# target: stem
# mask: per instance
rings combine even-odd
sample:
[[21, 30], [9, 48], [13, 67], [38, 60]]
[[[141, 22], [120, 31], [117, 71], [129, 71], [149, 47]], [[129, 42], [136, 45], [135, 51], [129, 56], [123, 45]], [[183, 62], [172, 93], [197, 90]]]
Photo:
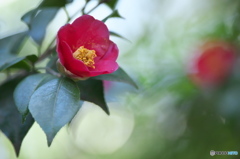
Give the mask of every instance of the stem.
[[51, 41], [47, 47], [46, 51], [42, 54], [36, 62], [37, 63], [42, 61], [43, 60], [49, 55], [56, 49], [56, 47], [55, 45], [52, 49], [51, 47], [55, 41], [56, 37], [54, 37], [52, 41]]
[[105, 2], [109, 0], [101, 0], [98, 4], [89, 11], [86, 13], [84, 14], [89, 14], [94, 10], [100, 5]]
[[41, 49], [39, 45], [37, 48], [37, 52], [38, 58], [41, 54]]
[[53, 75], [59, 77], [61, 77], [61, 74], [58, 73], [52, 69], [48, 67], [39, 67], [36, 69], [44, 69]]
[[[49, 47], [39, 58], [36, 63], [39, 63], [40, 62], [50, 55], [56, 48], [56, 46], [54, 46], [54, 47], [50, 49]], [[55, 39], [54, 38], [54, 40], [55, 40]]]
[[[70, 18], [70, 20], [65, 23], [67, 23], [77, 15], [80, 11], [81, 10], [77, 10]], [[84, 13], [83, 12], [83, 14], [84, 14]]]
[[86, 1], [86, 2], [81, 11], [84, 16], [85, 12], [86, 11], [84, 11], [89, 1], [87, 0]]
[[101, 1], [94, 7], [89, 11], [86, 13], [84, 14], [89, 14], [94, 10], [105, 1], [103, 0]]
[[49, 44], [46, 50], [47, 50], [52, 46], [55, 41], [56, 37], [55, 36]]
[[0, 85], [1, 85], [7, 82], [8, 81], [12, 80], [18, 77], [23, 77], [27, 75], [28, 74], [30, 73], [24, 70], [23, 70], [21, 71], [20, 71], [17, 73], [11, 76], [10, 74], [8, 78], [7, 76], [7, 79], [0, 83]]
[[71, 19], [71, 17], [70, 17], [68, 12], [66, 8], [67, 7], [63, 7], [63, 9], [65, 12], [67, 17], [67, 21], [70, 21]]
[[11, 71], [7, 70], [6, 71], [7, 78], [11, 77], [10, 76], [10, 72]]
[[88, 14], [94, 10], [101, 4], [107, 1], [108, 0], [101, 0], [96, 6], [86, 13], [84, 12], [86, 11], [84, 11], [87, 5], [90, 0], [86, 0], [86, 2], [84, 6], [81, 11], [83, 15], [86, 14]]

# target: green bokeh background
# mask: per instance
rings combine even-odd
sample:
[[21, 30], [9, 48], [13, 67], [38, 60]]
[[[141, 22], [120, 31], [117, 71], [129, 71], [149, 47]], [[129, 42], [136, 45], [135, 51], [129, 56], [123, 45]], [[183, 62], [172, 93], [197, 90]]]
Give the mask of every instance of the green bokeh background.
[[[110, 104], [111, 117], [107, 117], [101, 109], [86, 102], [70, 127], [64, 127], [54, 139], [52, 146], [48, 149], [45, 135], [36, 122], [23, 142], [19, 158], [24, 159], [132, 159], [201, 159], [213, 158], [210, 154], [210, 150], [221, 151], [240, 151], [240, 102], [239, 98], [240, 92], [240, 86], [238, 72], [236, 68], [236, 75], [232, 77], [234, 82], [230, 81], [226, 88], [211, 92], [199, 89], [192, 84], [187, 75], [187, 67], [198, 46], [210, 37], [228, 39], [229, 34], [240, 3], [236, 0], [231, 1], [223, 0], [155, 0], [149, 1], [129, 0], [120, 0], [118, 7], [120, 14], [126, 19], [111, 19], [107, 21], [109, 29], [126, 37], [129, 41], [113, 37], [113, 41], [118, 44], [120, 52], [118, 62], [138, 84], [139, 91], [125, 84], [111, 83], [105, 97]], [[26, 12], [38, 5], [39, 0], [13, 0], [5, 1], [1, 0], [0, 33], [0, 38], [27, 28], [20, 20], [21, 16]], [[59, 27], [63, 25], [66, 17], [62, 9], [48, 28], [46, 38], [43, 44], [42, 51], [54, 37]], [[0, 159], [16, 159], [12, 146], [6, 137], [1, 132], [0, 137]], [[110, 9], [105, 6], [101, 6], [91, 14], [100, 20], [110, 13]], [[29, 38], [19, 54], [37, 53], [37, 49]], [[71, 15], [84, 3], [80, 0], [75, 0], [73, 4], [66, 6]], [[214, 158], [237, 159], [239, 156], [214, 156]], [[0, 72], [0, 81], [6, 77]], [[97, 3], [93, 0], [89, 8]], [[39, 65], [45, 65], [47, 61]]]

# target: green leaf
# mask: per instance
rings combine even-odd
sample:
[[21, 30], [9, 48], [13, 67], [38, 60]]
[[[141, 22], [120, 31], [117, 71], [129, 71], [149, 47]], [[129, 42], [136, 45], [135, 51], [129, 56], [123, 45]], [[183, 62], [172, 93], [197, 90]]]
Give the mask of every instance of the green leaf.
[[16, 88], [14, 92], [14, 100], [18, 109], [20, 113], [24, 116], [26, 115], [28, 111], [28, 107], [31, 97], [36, 90], [38, 88], [42, 85], [51, 80], [55, 78], [54, 76], [47, 74], [37, 74], [29, 76], [20, 82]]
[[69, 79], [65, 78], [60, 78], [58, 79], [54, 79], [46, 83], [37, 89], [33, 94], [30, 100], [29, 106], [29, 110], [34, 118], [41, 127], [45, 133], [47, 137], [48, 142], [48, 146], [50, 146], [54, 137], [61, 128], [72, 120], [72, 119], [78, 111], [80, 107], [80, 92], [76, 83]]
[[33, 63], [37, 60], [37, 56], [35, 55], [30, 55], [23, 57], [19, 57], [14, 55], [6, 54], [1, 54], [0, 57], [1, 61], [0, 59], [0, 71], [4, 71], [3, 70], [12, 68], [23, 69], [30, 71], [32, 69], [33, 65]]
[[39, 45], [41, 45], [44, 39], [46, 33], [46, 29], [49, 24], [56, 15], [59, 9], [57, 8], [44, 8], [40, 9], [35, 9], [30, 11], [23, 16], [22, 19], [29, 27], [29, 31], [28, 33], [31, 38]]
[[43, 0], [42, 2], [37, 8], [30, 11], [23, 15], [21, 19], [27, 24], [29, 28], [29, 32], [28, 33], [31, 38], [39, 45], [41, 45], [44, 39], [46, 33], [46, 29], [49, 24], [53, 19], [56, 15], [60, 8], [65, 6], [67, 4], [73, 2], [73, 0]]
[[109, 111], [108, 107], [105, 101], [104, 95], [103, 82], [100, 80], [89, 79], [87, 80], [77, 82], [81, 92], [81, 100], [88, 101], [94, 103], [102, 108], [108, 115], [110, 114]]
[[128, 75], [123, 69], [119, 67], [118, 70], [110, 74], [98, 75], [100, 76], [93, 77], [93, 79], [104, 80], [111, 81], [122, 82], [127, 83], [133, 86], [137, 89], [138, 89], [138, 86], [136, 84]]
[[24, 41], [25, 38], [27, 34], [27, 32], [20, 32], [22, 33], [18, 33], [4, 38], [0, 39], [0, 54], [5, 53], [10, 53], [15, 54], [19, 52], [20, 47]]
[[1, 58], [0, 63], [0, 71], [2, 71], [12, 66], [17, 63], [18, 63], [26, 58], [24, 57], [18, 57], [10, 55], [5, 55], [1, 56], [0, 54], [0, 60]]
[[26, 59], [32, 63], [35, 63], [38, 59], [39, 58], [35, 55], [30, 55], [26, 56]]
[[31, 71], [33, 67], [33, 64], [37, 61], [38, 57], [35, 55], [29, 55], [24, 58], [24, 59], [8, 68], [9, 69], [13, 68], [18, 69], [23, 69], [29, 71]]
[[113, 10], [115, 9], [118, 2], [118, 0], [105, 0], [105, 2], [103, 2]]
[[124, 18], [119, 14], [118, 10], [114, 10], [112, 13], [102, 20], [102, 22], [106, 22], [109, 18]]
[[29, 115], [26, 120], [27, 121], [23, 124], [22, 125], [21, 118], [21, 117], [14, 103], [13, 96], [13, 92], [16, 86], [20, 81], [22, 79], [16, 79], [8, 82], [3, 85], [0, 86], [0, 113], [0, 128], [5, 135], [9, 138], [13, 145], [16, 153], [18, 156], [20, 149], [21, 145], [24, 138], [28, 131], [31, 127], [34, 121], [32, 117]]
[[31, 23], [31, 22], [34, 17], [35, 14], [37, 14], [37, 9], [32, 9], [34, 10], [31, 10], [24, 14], [21, 18], [21, 20], [27, 24], [29, 28]]
[[73, 2], [73, 0], [44, 0], [40, 5], [39, 7], [63, 7], [67, 4]]
[[126, 38], [122, 36], [117, 33], [110, 31], [110, 35], [120, 38], [121, 38], [129, 42], [131, 41]]
[[28, 61], [24, 59], [11, 66], [6, 69], [23, 69], [29, 71], [31, 71], [32, 67], [32, 65], [28, 62], [26, 62]]

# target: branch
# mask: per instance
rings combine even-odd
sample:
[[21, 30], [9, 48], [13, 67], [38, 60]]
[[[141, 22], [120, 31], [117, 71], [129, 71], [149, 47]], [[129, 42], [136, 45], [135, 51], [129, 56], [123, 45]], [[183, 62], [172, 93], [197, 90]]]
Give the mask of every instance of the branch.
[[108, 0], [101, 0], [98, 4], [89, 11], [86, 13], [84, 14], [89, 14], [98, 7], [98, 6], [107, 1]]
[[23, 70], [21, 71], [20, 71], [17, 73], [11, 76], [9, 74], [9, 77], [7, 79], [0, 83], [0, 85], [3, 85], [5, 83], [18, 77], [23, 77], [29, 74], [30, 73], [24, 70]]
[[39, 58], [36, 62], [37, 63], [41, 62], [43, 60], [47, 57], [54, 51], [56, 50], [56, 46], [54, 46], [54, 47], [50, 49], [50, 48], [45, 51]]

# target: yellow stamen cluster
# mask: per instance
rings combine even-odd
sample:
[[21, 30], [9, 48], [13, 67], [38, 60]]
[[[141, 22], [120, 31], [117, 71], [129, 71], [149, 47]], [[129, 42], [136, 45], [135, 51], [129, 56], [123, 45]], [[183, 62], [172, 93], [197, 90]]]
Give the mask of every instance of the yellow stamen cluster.
[[83, 47], [85, 46], [83, 46], [79, 47], [73, 54], [73, 57], [76, 59], [80, 60], [88, 67], [95, 68], [94, 63], [95, 65], [94, 58], [97, 57], [96, 52], [95, 54], [95, 50], [90, 50]]

